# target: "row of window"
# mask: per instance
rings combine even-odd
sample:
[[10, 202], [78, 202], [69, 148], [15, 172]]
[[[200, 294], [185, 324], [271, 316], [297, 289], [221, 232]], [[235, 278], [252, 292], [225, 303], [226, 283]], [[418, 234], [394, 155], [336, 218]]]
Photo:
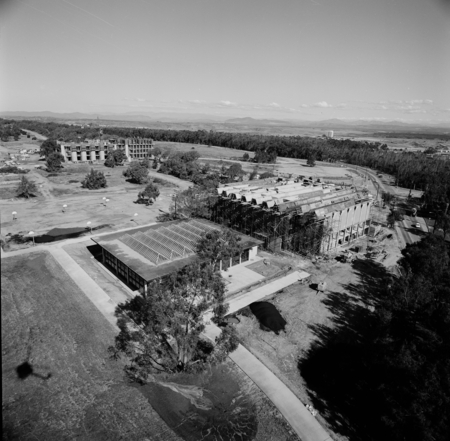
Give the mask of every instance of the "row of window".
[[144, 279], [132, 270], [110, 253], [103, 248], [104, 261], [105, 265], [111, 269], [125, 282], [135, 289], [140, 289], [138, 288], [144, 287], [145, 283]]

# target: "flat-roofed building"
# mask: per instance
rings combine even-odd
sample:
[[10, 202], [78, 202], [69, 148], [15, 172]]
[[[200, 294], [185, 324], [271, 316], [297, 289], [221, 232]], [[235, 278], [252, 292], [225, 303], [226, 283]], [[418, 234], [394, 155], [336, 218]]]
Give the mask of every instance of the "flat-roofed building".
[[[180, 220], [157, 224], [145, 227], [140, 227], [124, 232], [115, 233], [91, 239], [101, 247], [103, 264], [134, 290], [146, 290], [146, 286], [153, 280], [163, 278], [192, 263], [199, 259], [195, 250], [200, 239], [204, 233], [214, 230], [220, 230], [221, 226], [205, 220]], [[246, 235], [238, 233], [241, 238], [240, 244], [243, 248], [243, 252], [229, 260], [220, 262], [220, 269], [225, 270], [231, 266], [235, 266], [254, 258], [262, 241]]]
[[151, 157], [151, 150], [153, 147], [153, 140], [150, 138], [112, 138], [108, 140], [92, 140], [81, 142], [59, 143], [60, 147], [60, 151], [66, 162], [104, 162], [110, 152], [119, 149], [123, 150], [126, 156], [128, 161], [145, 159]]

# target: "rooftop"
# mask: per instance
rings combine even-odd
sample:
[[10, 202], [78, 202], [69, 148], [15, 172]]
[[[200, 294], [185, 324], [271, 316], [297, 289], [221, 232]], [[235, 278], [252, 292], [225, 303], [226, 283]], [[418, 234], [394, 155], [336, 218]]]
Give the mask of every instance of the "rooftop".
[[229, 184], [217, 189], [219, 195], [232, 200], [279, 213], [294, 211], [298, 213], [305, 213], [314, 211], [318, 217], [322, 217], [334, 211], [343, 209], [370, 199], [369, 195], [360, 193], [354, 188], [344, 187], [343, 188], [320, 183], [313, 184], [309, 183], [289, 181], [281, 183], [257, 182], [250, 182], [237, 185]]
[[[220, 230], [220, 225], [201, 219], [180, 220], [162, 223], [144, 227], [138, 227], [126, 232], [114, 233], [100, 237], [93, 237], [92, 240], [101, 246], [139, 275], [148, 281], [170, 274], [198, 259], [195, 250], [202, 235], [209, 231]], [[240, 237], [242, 246], [246, 249], [261, 244], [262, 241], [237, 232]]]

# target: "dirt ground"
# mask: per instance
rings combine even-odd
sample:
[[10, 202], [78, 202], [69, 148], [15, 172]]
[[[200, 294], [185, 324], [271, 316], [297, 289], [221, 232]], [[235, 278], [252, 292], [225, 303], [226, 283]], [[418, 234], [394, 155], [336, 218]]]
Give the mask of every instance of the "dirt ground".
[[[91, 222], [90, 226], [94, 228], [101, 225], [110, 225], [113, 230], [156, 222], [157, 216], [161, 214], [161, 210], [167, 211], [171, 203], [171, 195], [180, 189], [185, 189], [193, 184], [173, 177], [150, 171], [150, 176], [155, 179], [160, 190], [160, 195], [155, 203], [150, 206], [135, 203], [138, 193], [146, 186], [127, 182], [122, 175], [124, 167], [107, 168], [102, 165], [89, 166], [85, 165], [67, 164], [60, 174], [53, 174], [40, 170], [31, 170], [26, 176], [37, 184], [39, 192], [38, 196], [27, 200], [14, 197], [9, 197], [17, 184], [11, 185], [6, 184], [0, 186], [0, 197], [8, 197], [1, 200], [1, 229], [2, 235], [23, 233], [28, 234], [31, 230], [37, 235], [42, 234], [55, 227], [67, 228], [72, 227], [87, 227], [87, 221]], [[105, 173], [108, 184], [107, 189], [89, 190], [81, 188], [81, 182], [91, 167]], [[17, 211], [17, 221], [12, 220], [12, 211]], [[68, 205], [63, 213], [63, 204]], [[109, 198], [108, 202], [104, 202], [103, 198]]]
[[[332, 299], [339, 298], [341, 302], [355, 302], [366, 308], [370, 308], [370, 300], [360, 285], [362, 281], [377, 276], [372, 268], [378, 268], [379, 262], [365, 259], [361, 253], [358, 259], [352, 263], [343, 263], [334, 258], [328, 261], [320, 261], [315, 264], [307, 259], [282, 257], [263, 252], [262, 256], [271, 261], [271, 266], [282, 266], [285, 261], [312, 274], [310, 285], [295, 284], [265, 299], [275, 305], [287, 322], [286, 331], [277, 336], [275, 333], [262, 330], [256, 318], [247, 307], [238, 313], [240, 323], [236, 325], [241, 343], [259, 359], [286, 384], [291, 388], [304, 404], [313, 404], [313, 396], [302, 378], [299, 367], [312, 344], [320, 339], [317, 329], [321, 327], [333, 328], [336, 320]], [[333, 439], [343, 441], [348, 439], [334, 430], [332, 416], [326, 413], [317, 415], [318, 420], [332, 435]], [[318, 282], [326, 282], [327, 287], [325, 292], [319, 292], [315, 289]], [[386, 245], [395, 250], [397, 246], [395, 236]], [[387, 262], [380, 262], [387, 266]]]

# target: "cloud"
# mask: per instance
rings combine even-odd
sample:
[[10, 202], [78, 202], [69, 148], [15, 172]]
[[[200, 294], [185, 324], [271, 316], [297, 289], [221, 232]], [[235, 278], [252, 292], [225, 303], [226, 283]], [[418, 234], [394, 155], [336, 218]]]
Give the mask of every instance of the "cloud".
[[273, 103], [269, 104], [269, 107], [279, 108], [281, 107], [278, 103], [272, 102]]
[[229, 107], [230, 106], [236, 106], [237, 104], [237, 103], [226, 100], [221, 100], [219, 104], [221, 104], [221, 105]]
[[193, 104], [203, 104], [207, 102], [203, 100], [194, 99], [196, 100], [189, 100], [186, 102]]
[[320, 101], [322, 102], [318, 102], [313, 105], [314, 107], [327, 108], [332, 107], [332, 105], [327, 103], [326, 101]]

